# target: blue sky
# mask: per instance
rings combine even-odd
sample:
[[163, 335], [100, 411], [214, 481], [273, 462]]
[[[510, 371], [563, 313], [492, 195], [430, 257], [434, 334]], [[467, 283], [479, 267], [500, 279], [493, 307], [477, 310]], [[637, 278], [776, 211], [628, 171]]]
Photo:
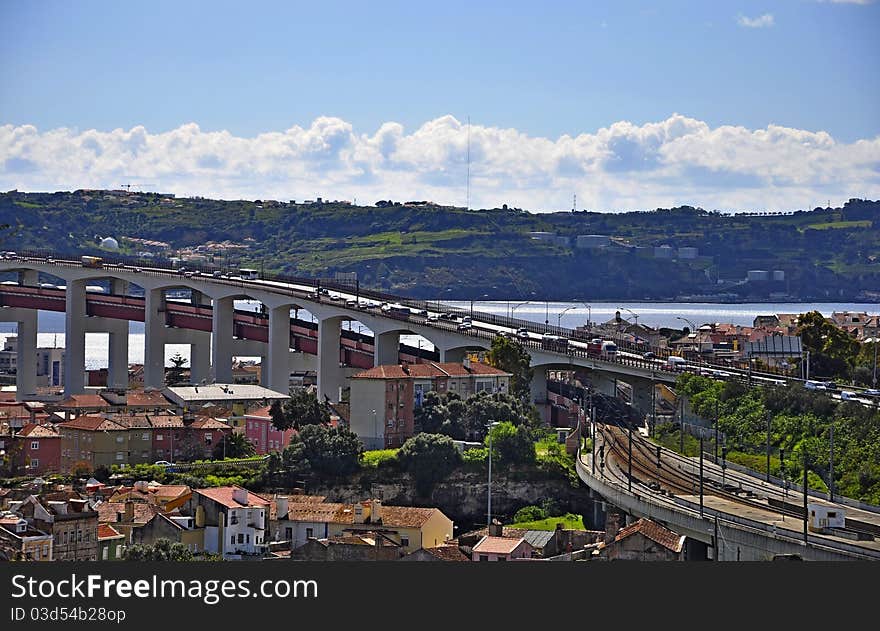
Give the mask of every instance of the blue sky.
[[[124, 175], [184, 193], [225, 196], [360, 198], [407, 197], [462, 204], [462, 145], [471, 117], [472, 203], [490, 205], [503, 202], [537, 210], [570, 207], [573, 192], [590, 208], [612, 210], [682, 203], [732, 209], [741, 204], [771, 208], [802, 207], [823, 197], [880, 196], [878, 138], [880, 134], [880, 46], [880, 3], [784, 0], [757, 2], [408, 2], [27, 2], [0, 0], [0, 19], [6, 26], [0, 51], [0, 188], [117, 186]], [[779, 160], [792, 161], [792, 147], [807, 145], [814, 151], [783, 174], [768, 163], [759, 170], [744, 168], [748, 157], [771, 149]], [[191, 159], [168, 164], [150, 151], [185, 145]], [[724, 158], [726, 144], [736, 139], [747, 144], [737, 156]], [[817, 164], [840, 163], [843, 155], [851, 160], [832, 174]], [[59, 150], [69, 156], [62, 165], [48, 156]], [[685, 157], [682, 144], [702, 157]]]

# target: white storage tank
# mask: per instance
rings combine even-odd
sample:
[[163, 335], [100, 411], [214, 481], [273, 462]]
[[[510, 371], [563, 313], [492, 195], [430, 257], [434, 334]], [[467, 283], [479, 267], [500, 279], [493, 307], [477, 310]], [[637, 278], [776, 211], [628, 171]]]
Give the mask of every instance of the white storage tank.
[[775, 281], [784, 281], [785, 279], [785, 272], [782, 270], [774, 270], [772, 273], [772, 279]]
[[747, 273], [747, 281], [766, 281], [770, 279], [770, 272], [766, 270], [749, 270]]

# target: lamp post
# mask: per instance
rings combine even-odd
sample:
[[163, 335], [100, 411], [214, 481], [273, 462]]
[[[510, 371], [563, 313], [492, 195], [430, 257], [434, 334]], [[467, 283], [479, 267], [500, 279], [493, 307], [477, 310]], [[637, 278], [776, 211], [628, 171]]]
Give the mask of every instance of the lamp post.
[[498, 425], [498, 422], [491, 422], [487, 425], [488, 431], [488, 448], [489, 452], [488, 456], [488, 481], [487, 504], [487, 527], [491, 525], [491, 496], [492, 488], [491, 490], [492, 480], [492, 436], [491, 431], [494, 426]]
[[545, 327], [544, 331], [547, 332], [549, 324], [549, 301], [545, 301]]
[[374, 433], [376, 442], [378, 442], [378, 435], [377, 416], [377, 412], [374, 408], [371, 412], [373, 416], [374, 426]]
[[[680, 316], [676, 316], [676, 320], [677, 319], [687, 322], [690, 328], [689, 331], [694, 334], [694, 339], [696, 342], [696, 326], [693, 321], [692, 321], [687, 318]], [[699, 355], [699, 350], [698, 353]]]
[[577, 308], [574, 306], [569, 306], [560, 312], [557, 316], [557, 329], [561, 328], [561, 318], [567, 311]]
[[525, 305], [530, 304], [531, 300], [528, 300], [513, 306], [510, 311], [510, 318], [513, 318], [514, 313], [516, 308], [518, 308]]
[[640, 316], [630, 309], [621, 307], [618, 307], [618, 310], [624, 310], [628, 312], [634, 317], [635, 321], [635, 326], [638, 326], [638, 317]]
[[587, 324], [589, 329], [593, 328], [592, 327], [591, 322], [591, 305], [587, 303], [582, 303], [587, 307], [588, 311], [588, 317]]

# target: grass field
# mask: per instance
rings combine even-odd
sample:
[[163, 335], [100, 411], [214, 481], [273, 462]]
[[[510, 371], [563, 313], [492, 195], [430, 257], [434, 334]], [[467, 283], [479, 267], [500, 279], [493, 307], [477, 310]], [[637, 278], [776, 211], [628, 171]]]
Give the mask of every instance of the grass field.
[[816, 223], [807, 225], [803, 228], [805, 229], [809, 228], [819, 230], [833, 229], [850, 228], [855, 228], [859, 227], [870, 228], [873, 223], [869, 220], [860, 220], [858, 221], [840, 221], [821, 223]]
[[562, 522], [564, 529], [586, 530], [583, 521], [582, 516], [569, 513], [565, 515], [556, 517], [549, 517], [542, 520], [527, 522], [516, 523], [511, 525], [512, 527], [531, 530], [542, 530], [551, 531], [556, 529], [556, 524]]

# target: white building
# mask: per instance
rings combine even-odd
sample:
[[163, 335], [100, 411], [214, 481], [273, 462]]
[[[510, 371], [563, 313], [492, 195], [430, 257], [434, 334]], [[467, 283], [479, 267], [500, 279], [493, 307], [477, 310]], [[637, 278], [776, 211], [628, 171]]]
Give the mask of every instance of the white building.
[[[64, 386], [64, 348], [39, 347], [35, 350], [37, 355], [36, 362], [37, 378], [36, 383], [37, 387], [54, 386]], [[17, 369], [17, 336], [10, 336], [5, 340], [3, 348], [0, 352], [0, 372], [14, 373]]]
[[698, 247], [682, 247], [678, 248], [678, 259], [696, 259], [698, 255]]
[[530, 238], [534, 240], [549, 241], [554, 241], [556, 237], [555, 233], [551, 232], [541, 231], [533, 231], [528, 233]]
[[224, 558], [237, 558], [248, 555], [261, 555], [267, 550], [266, 537], [267, 521], [269, 516], [270, 500], [238, 486], [227, 486], [214, 488], [194, 489], [191, 499], [186, 504], [189, 515], [194, 518], [196, 528], [204, 528], [204, 549], [209, 553], [222, 554]]
[[766, 270], [748, 270], [747, 273], [747, 281], [766, 281], [770, 279], [770, 272]]
[[675, 250], [672, 246], [665, 244], [654, 248], [654, 258], [670, 259], [674, 257]]
[[609, 235], [578, 235], [576, 239], [576, 248], [588, 249], [608, 247], [611, 243], [611, 239]]

